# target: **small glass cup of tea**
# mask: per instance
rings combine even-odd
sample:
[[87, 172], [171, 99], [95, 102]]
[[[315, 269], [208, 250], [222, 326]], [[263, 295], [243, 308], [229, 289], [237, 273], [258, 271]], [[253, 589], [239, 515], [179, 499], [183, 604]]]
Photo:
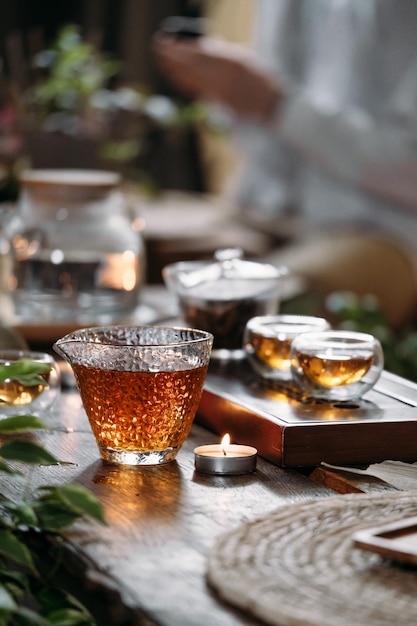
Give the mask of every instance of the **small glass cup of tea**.
[[174, 460], [178, 452], [188, 435], [198, 408], [209, 363], [213, 337], [210, 333], [201, 330], [168, 326], [128, 326], [117, 325], [82, 329], [72, 332], [56, 342], [53, 347], [72, 367], [84, 407], [102, 459], [110, 463], [128, 465], [157, 465]]
[[292, 341], [300, 334], [305, 332], [322, 331], [330, 329], [329, 321], [321, 317], [285, 314], [258, 316], [249, 320], [246, 326], [244, 334], [244, 348], [249, 362], [255, 371], [265, 379], [275, 381], [288, 381], [292, 378], [290, 353]]
[[298, 385], [308, 396], [333, 401], [346, 401], [359, 399], [374, 386], [381, 374], [384, 362], [383, 351], [379, 340], [372, 335], [367, 333], [339, 330], [330, 330], [322, 332], [301, 334], [293, 340], [291, 348], [291, 367], [293, 378]]
[[15, 349], [1, 349], [0, 354], [0, 418], [15, 415], [29, 414], [41, 416], [43, 412], [50, 409], [59, 397], [61, 385], [60, 371], [54, 358], [49, 353]]

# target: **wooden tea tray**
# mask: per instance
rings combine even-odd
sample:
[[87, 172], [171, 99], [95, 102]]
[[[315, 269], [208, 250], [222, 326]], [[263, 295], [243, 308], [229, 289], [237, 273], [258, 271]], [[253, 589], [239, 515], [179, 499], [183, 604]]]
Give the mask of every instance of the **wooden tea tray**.
[[357, 547], [377, 553], [387, 558], [417, 566], [417, 517], [407, 518], [407, 519], [380, 526], [357, 531], [353, 536], [354, 543]]
[[413, 462], [417, 460], [417, 385], [392, 374], [384, 372], [374, 389], [369, 392], [359, 402], [333, 403], [303, 399], [294, 385], [267, 384], [254, 373], [245, 359], [233, 361], [211, 361], [196, 421], [222, 436], [228, 432], [233, 442], [256, 446], [260, 455], [278, 465], [286, 467], [316, 466], [323, 462], [339, 465], [365, 465], [389, 459]]

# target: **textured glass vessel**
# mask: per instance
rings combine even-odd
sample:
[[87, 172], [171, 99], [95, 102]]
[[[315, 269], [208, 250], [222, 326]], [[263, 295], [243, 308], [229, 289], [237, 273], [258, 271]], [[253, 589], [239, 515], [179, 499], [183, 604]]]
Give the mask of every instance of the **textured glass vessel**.
[[209, 332], [192, 329], [163, 326], [108, 326], [75, 331], [57, 341], [53, 348], [71, 364], [89, 421], [103, 460], [110, 462], [131, 465], [153, 465], [172, 461], [188, 435], [199, 405], [210, 356], [213, 338]]

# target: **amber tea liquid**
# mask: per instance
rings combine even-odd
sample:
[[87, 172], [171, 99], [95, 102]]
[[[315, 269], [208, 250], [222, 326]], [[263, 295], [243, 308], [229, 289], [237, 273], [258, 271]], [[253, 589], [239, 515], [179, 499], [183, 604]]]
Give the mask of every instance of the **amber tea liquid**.
[[257, 333], [252, 333], [252, 344], [257, 358], [271, 368], [282, 370], [289, 370], [291, 365], [290, 354], [292, 338], [284, 339], [279, 339], [275, 337], [266, 337]]
[[322, 387], [329, 388], [356, 383], [362, 379], [371, 367], [374, 359], [372, 354], [367, 354], [352, 356], [340, 356], [314, 355], [297, 351], [297, 357], [300, 367], [307, 378], [312, 382]]
[[[48, 371], [40, 375], [44, 381], [45, 384], [25, 385], [15, 380], [10, 379], [0, 382], [0, 407], [19, 407], [31, 404], [35, 400], [45, 391], [49, 389], [48, 381], [50, 375]], [[2, 362], [2, 364], [9, 362], [7, 360]]]
[[73, 369], [89, 421], [94, 435], [101, 450], [111, 449], [126, 452], [144, 453], [180, 447], [186, 438], [198, 408], [206, 372], [207, 366], [175, 372], [138, 372], [107, 370], [76, 364], [72, 364]]
[[255, 370], [265, 379], [279, 381], [288, 381], [292, 379], [291, 368], [291, 351], [293, 340], [300, 334], [314, 330], [319, 324], [323, 327], [328, 323], [318, 317], [312, 322], [295, 321], [291, 318], [298, 316], [284, 316], [282, 321], [270, 321], [267, 316], [265, 322], [257, 322], [256, 318], [248, 324], [245, 336], [245, 347], [250, 361]]
[[26, 386], [15, 381], [5, 381], [0, 383], [0, 406], [4, 405], [8, 407], [18, 406], [22, 406], [30, 404], [44, 391], [49, 388], [48, 386], [42, 385], [36, 385]]

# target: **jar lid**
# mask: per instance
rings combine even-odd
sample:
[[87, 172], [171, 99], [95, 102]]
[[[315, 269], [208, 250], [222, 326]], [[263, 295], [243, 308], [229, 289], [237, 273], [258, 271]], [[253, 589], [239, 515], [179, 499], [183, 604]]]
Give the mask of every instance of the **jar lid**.
[[216, 250], [213, 261], [183, 261], [166, 266], [163, 270], [163, 277], [168, 287], [179, 294], [186, 294], [198, 298], [206, 299], [209, 295], [211, 299], [225, 300], [240, 299], [244, 297], [254, 297], [277, 286], [281, 278], [286, 275], [288, 271], [286, 267], [277, 267], [271, 264], [243, 259], [243, 252], [238, 247]]
[[23, 188], [40, 196], [46, 196], [56, 198], [69, 198], [84, 200], [102, 195], [109, 192], [120, 184], [121, 179], [120, 175], [116, 172], [101, 170], [53, 169], [25, 170], [20, 176], [20, 182]]

